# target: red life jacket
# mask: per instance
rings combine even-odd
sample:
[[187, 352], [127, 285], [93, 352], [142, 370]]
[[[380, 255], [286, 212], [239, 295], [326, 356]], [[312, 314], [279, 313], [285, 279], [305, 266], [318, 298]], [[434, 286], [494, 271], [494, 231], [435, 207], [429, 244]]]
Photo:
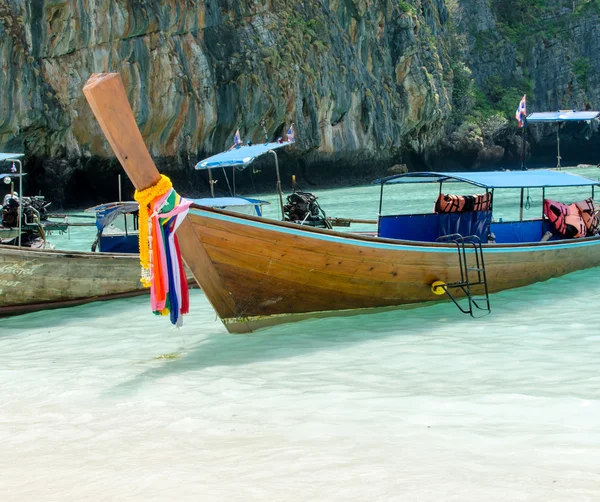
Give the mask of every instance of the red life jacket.
[[558, 233], [567, 237], [579, 238], [587, 236], [587, 228], [581, 215], [579, 208], [576, 203], [569, 205], [556, 201], [544, 199], [543, 206], [543, 211]]
[[568, 206], [560, 202], [547, 199], [544, 199], [543, 204], [543, 212], [558, 233], [562, 235], [566, 235], [566, 226], [565, 217], [569, 214]]

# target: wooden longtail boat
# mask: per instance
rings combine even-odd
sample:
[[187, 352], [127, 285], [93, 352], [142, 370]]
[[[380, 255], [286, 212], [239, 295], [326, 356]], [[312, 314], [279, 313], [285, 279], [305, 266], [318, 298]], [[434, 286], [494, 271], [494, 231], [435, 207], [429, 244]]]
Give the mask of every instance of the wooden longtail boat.
[[141, 285], [139, 278], [139, 259], [137, 255], [48, 250], [39, 250], [21, 247], [0, 245], [0, 316], [6, 316], [41, 310], [77, 305], [95, 301], [140, 295], [149, 291]]
[[[20, 168], [7, 175], [2, 175], [2, 179], [17, 177], [19, 181], [18, 204], [18, 226], [14, 227], [14, 244], [0, 244], [0, 317], [41, 310], [70, 306], [96, 301], [137, 295], [147, 293], [148, 289], [143, 287], [139, 279], [140, 268], [138, 254], [99, 253], [68, 251], [58, 251], [49, 247], [41, 223], [29, 224], [24, 217], [27, 213], [20, 210], [23, 206], [22, 189], [22, 165], [19, 159], [23, 154], [0, 154], [0, 161], [17, 162]], [[37, 226], [41, 237], [35, 241], [36, 248], [25, 238]], [[0, 232], [0, 237], [6, 236], [8, 232]]]
[[[227, 329], [236, 333], [249, 332], [262, 327], [310, 317], [356, 313], [403, 307], [450, 298], [465, 312], [489, 311], [488, 293], [523, 286], [600, 264], [600, 236], [565, 240], [552, 232], [546, 219], [511, 222], [493, 222], [492, 204], [494, 188], [532, 188], [588, 186], [594, 188], [598, 181], [554, 171], [498, 173], [415, 173], [378, 180], [382, 188], [390, 183], [413, 182], [440, 183], [440, 196], [443, 182], [462, 181], [484, 189], [488, 206], [466, 212], [379, 216], [378, 237], [361, 236], [240, 215], [225, 211], [194, 206], [178, 232], [183, 258]], [[103, 130], [122, 165], [138, 190], [154, 186], [160, 178], [140, 135], [120, 78], [117, 74], [94, 74], [84, 88], [84, 92]]]

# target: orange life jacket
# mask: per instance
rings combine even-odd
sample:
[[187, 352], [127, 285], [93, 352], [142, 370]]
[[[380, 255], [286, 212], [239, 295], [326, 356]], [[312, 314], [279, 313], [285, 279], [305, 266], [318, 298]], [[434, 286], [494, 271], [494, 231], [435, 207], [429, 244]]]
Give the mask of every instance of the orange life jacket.
[[488, 210], [491, 205], [492, 197], [492, 192], [487, 192], [487, 193], [475, 195], [474, 198], [474, 206], [473, 211], [484, 211]]
[[566, 235], [566, 225], [565, 218], [568, 213], [568, 206], [560, 202], [547, 199], [544, 199], [543, 204], [543, 212], [558, 233], [562, 235]]
[[[565, 221], [567, 228], [570, 232], [571, 236], [575, 238], [581, 238], [586, 236], [587, 232], [587, 228], [582, 217], [578, 205], [575, 203], [573, 203], [568, 206], [569, 214], [565, 217]], [[573, 228], [569, 230], [569, 226]]]
[[465, 203], [465, 199], [460, 196], [449, 194], [440, 194], [437, 199], [434, 206], [434, 212], [440, 213], [444, 213], [461, 212], [463, 208]]
[[472, 211], [483, 211], [488, 210], [491, 204], [491, 193], [489, 192], [485, 194], [471, 195], [464, 196], [449, 194], [440, 194], [437, 199], [434, 206], [434, 212], [441, 213], [463, 212]]
[[587, 231], [587, 235], [593, 235], [597, 234], [599, 230], [600, 224], [594, 203], [592, 197], [575, 203], [579, 209], [582, 218], [585, 224]]
[[546, 216], [559, 234], [569, 237], [578, 238], [585, 237], [587, 233], [587, 228], [581, 215], [578, 205], [575, 203], [569, 205], [556, 201], [544, 199], [543, 206], [543, 211]]

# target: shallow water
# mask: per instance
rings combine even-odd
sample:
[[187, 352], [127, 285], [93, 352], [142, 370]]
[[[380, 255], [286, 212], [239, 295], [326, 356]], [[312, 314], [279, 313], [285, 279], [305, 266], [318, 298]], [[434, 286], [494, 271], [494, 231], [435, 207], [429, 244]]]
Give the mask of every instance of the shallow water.
[[[600, 496], [600, 379], [599, 278], [598, 268], [492, 296], [492, 314], [473, 321], [448, 304], [372, 315], [306, 321], [273, 328], [251, 335], [228, 335], [200, 290], [191, 293], [192, 311], [179, 331], [150, 313], [147, 299], [142, 297], [19, 316], [0, 321], [0, 442], [0, 500], [292, 500], [529, 501], [598, 500]], [[334, 216], [376, 217], [378, 206], [376, 187], [319, 191], [321, 204]], [[412, 190], [409, 198], [396, 196], [402, 207], [430, 209], [434, 200]], [[86, 249], [91, 239], [78, 232], [52, 239], [72, 248]]]

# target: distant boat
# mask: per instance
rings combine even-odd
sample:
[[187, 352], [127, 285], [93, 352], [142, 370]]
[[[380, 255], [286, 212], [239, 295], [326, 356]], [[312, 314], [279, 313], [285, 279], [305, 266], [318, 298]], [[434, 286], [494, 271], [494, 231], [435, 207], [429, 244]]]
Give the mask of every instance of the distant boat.
[[[229, 332], [243, 333], [268, 326], [311, 317], [364, 313], [450, 299], [464, 312], [472, 315], [490, 312], [489, 293], [527, 285], [600, 264], [600, 237], [596, 235], [574, 239], [559, 234], [547, 217], [523, 221], [503, 222], [493, 220], [493, 195], [496, 190], [520, 188], [522, 209], [524, 189], [540, 189], [545, 200], [545, 188], [570, 187], [589, 187], [594, 197], [594, 188], [600, 185], [598, 181], [558, 171], [518, 171], [512, 172], [454, 173], [413, 173], [396, 175], [376, 181], [381, 187], [377, 237], [355, 235], [231, 213], [227, 211], [194, 206], [177, 232], [184, 260]], [[84, 92], [112, 147], [135, 186], [143, 190], [156, 184], [160, 176], [144, 145], [119, 76], [115, 74], [95, 74], [87, 82]], [[438, 183], [440, 190], [435, 212], [427, 214], [381, 214], [384, 187], [399, 183]], [[444, 183], [454, 187], [457, 182], [468, 183], [484, 192], [475, 198], [442, 193]]]
[[[138, 218], [139, 204], [135, 201], [126, 201], [124, 202], [115, 202], [102, 204], [86, 209], [86, 212], [95, 214], [95, 222], [98, 232], [95, 240], [91, 245], [91, 251], [127, 253], [139, 253], [138, 232]], [[241, 197], [217, 197], [209, 198], [190, 199], [195, 203], [202, 206], [229, 210], [243, 214], [262, 216], [263, 206], [269, 204], [269, 202], [257, 199]]]
[[40, 250], [15, 246], [0, 245], [0, 316], [12, 315], [41, 310], [77, 305], [100, 300], [107, 300], [144, 294], [149, 291], [140, 284], [140, 269], [138, 256], [134, 254], [100, 253], [50, 250]]
[[[47, 247], [43, 227], [37, 245], [26, 247], [24, 241], [19, 246], [18, 237], [25, 230], [23, 225], [5, 229], [4, 235], [0, 230], [0, 235], [14, 242], [14, 245], [0, 245], [0, 316], [5, 316], [48, 309], [72, 306], [97, 301], [147, 294], [149, 290], [141, 285], [140, 278], [140, 267], [138, 251], [137, 218], [138, 202], [118, 202], [93, 207], [88, 210], [95, 213], [98, 234], [90, 252], [60, 251]], [[250, 214], [262, 214], [261, 210], [266, 201], [238, 197], [194, 199], [205, 207], [218, 207]], [[12, 161], [23, 154], [5, 154], [0, 159]]]
[[[49, 247], [46, 241], [46, 232], [57, 231], [63, 232], [67, 230], [66, 222], [49, 221], [48, 208], [51, 204], [42, 196], [22, 197], [22, 181], [25, 174], [22, 169], [21, 158], [24, 154], [16, 153], [0, 153], [0, 162], [7, 162], [12, 164], [10, 172], [0, 172], [0, 179], [4, 185], [10, 186], [10, 190], [4, 197], [0, 197], [0, 244], [30, 247], [41, 249]], [[15, 179], [18, 183], [19, 191], [14, 190]]]
[[[328, 218], [326, 214], [317, 201], [317, 197], [310, 192], [296, 191], [295, 176], [292, 176], [293, 193], [287, 196], [287, 204], [284, 203], [277, 151], [282, 148], [292, 145], [295, 141], [280, 141], [241, 145], [237, 145], [225, 151], [205, 159], [196, 164], [195, 170], [207, 170], [212, 193], [214, 182], [212, 171], [218, 168], [222, 169], [232, 196], [235, 196], [235, 174], [236, 170], [242, 171], [248, 167], [257, 159], [268, 154], [272, 154], [275, 163], [276, 183], [276, 188], [279, 198], [281, 221], [293, 221], [303, 225], [324, 228], [332, 228], [333, 225], [350, 226], [351, 220], [336, 218]], [[232, 168], [232, 182], [230, 185], [225, 168]], [[193, 201], [203, 206], [202, 201]], [[225, 206], [220, 209], [227, 209]], [[208, 207], [216, 207], [212, 205]]]
[[[11, 315], [39, 310], [69, 306], [95, 301], [143, 294], [148, 292], [139, 281], [139, 258], [132, 254], [100, 253], [52, 250], [47, 246], [44, 229], [39, 220], [23, 223], [22, 213], [23, 203], [21, 178], [24, 174], [19, 159], [23, 154], [0, 154], [0, 161], [15, 162], [19, 164], [19, 172], [12, 172], [7, 176], [0, 175], [3, 179], [18, 177], [20, 184], [17, 199], [16, 214], [17, 220], [12, 227], [3, 227], [0, 236], [14, 244], [10, 245], [0, 244], [0, 316]], [[24, 241], [34, 234], [38, 236], [33, 243]]]

